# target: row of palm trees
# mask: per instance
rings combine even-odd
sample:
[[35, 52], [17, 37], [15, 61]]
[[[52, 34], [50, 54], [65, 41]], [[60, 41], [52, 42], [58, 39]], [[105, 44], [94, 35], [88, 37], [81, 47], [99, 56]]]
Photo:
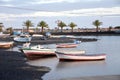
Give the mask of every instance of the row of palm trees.
[[[71, 28], [71, 32], [73, 32], [73, 29], [78, 25], [76, 24], [73, 22], [72, 22], [67, 25], [62, 21], [58, 20], [60, 21], [57, 22], [58, 30], [60, 26], [61, 30], [62, 33], [63, 29], [63, 28], [69, 26]], [[47, 23], [44, 21], [40, 21], [37, 25], [37, 27], [41, 27], [41, 33], [43, 33], [44, 28], [49, 28]], [[23, 26], [26, 26], [27, 30], [28, 32], [29, 30], [29, 28], [34, 26], [32, 22], [30, 20], [26, 20], [23, 24]], [[94, 26], [96, 26], [96, 32], [100, 31], [99, 30], [99, 26], [102, 25], [102, 22], [98, 21], [100, 20], [95, 20], [93, 23]], [[4, 27], [2, 22], [1, 24], [0, 22], [0, 33], [2, 31], [2, 27]], [[11, 28], [10, 27], [10, 29], [11, 29]]]
[[[59, 26], [61, 29], [61, 33], [63, 30], [63, 28], [69, 26], [70, 27], [72, 31], [70, 32], [73, 32], [73, 29], [78, 25], [76, 24], [73, 22], [72, 22], [67, 25], [62, 21], [58, 21], [57, 24], [59, 30]], [[44, 28], [49, 28], [47, 23], [44, 21], [40, 21], [37, 25], [37, 27], [41, 27], [41, 32], [43, 33]], [[100, 31], [99, 30], [99, 26], [102, 25], [102, 22], [98, 21], [100, 20], [96, 20], [92, 23], [96, 28], [96, 32]], [[30, 20], [26, 20], [28, 21], [25, 21], [23, 25], [27, 27], [27, 31], [28, 30], [30, 29], [28, 28], [33, 26], [33, 24]]]
[[[60, 26], [61, 30], [62, 33], [63, 29], [63, 28], [68, 26], [71, 27], [73, 33], [73, 31], [74, 27], [78, 26], [74, 23], [72, 21], [70, 24], [66, 25], [63, 21], [59, 21], [58, 23], [57, 21], [58, 30]], [[37, 27], [41, 27], [41, 32], [43, 33], [44, 28], [49, 28], [47, 23], [44, 21], [40, 21], [37, 25]], [[29, 20], [28, 20], [24, 22], [23, 26], [26, 26], [27, 28], [28, 31], [30, 29], [28, 28], [33, 26], [33, 23]]]
[[64, 27], [69, 26], [72, 30], [73, 33], [73, 29], [78, 25], [73, 22], [71, 22], [71, 23], [67, 25], [62, 21], [61, 21], [57, 23], [57, 26], [61, 28], [61, 32], [62, 32]]
[[[48, 24], [44, 21], [42, 21], [38, 23], [37, 26], [37, 27], [41, 27], [42, 28], [42, 32], [43, 34], [43, 30], [45, 27], [48, 28]], [[22, 25], [27, 27], [27, 31], [29, 31], [29, 27], [33, 27], [34, 26], [32, 22], [29, 20], [28, 20], [23, 23], [24, 24]]]

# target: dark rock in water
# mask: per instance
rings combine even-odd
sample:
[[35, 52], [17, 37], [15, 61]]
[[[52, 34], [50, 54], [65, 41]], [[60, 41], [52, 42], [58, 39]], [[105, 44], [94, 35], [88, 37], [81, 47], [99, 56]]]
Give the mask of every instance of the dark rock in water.
[[96, 41], [99, 39], [93, 38], [79, 38], [76, 40], [79, 40], [83, 42], [87, 42]]

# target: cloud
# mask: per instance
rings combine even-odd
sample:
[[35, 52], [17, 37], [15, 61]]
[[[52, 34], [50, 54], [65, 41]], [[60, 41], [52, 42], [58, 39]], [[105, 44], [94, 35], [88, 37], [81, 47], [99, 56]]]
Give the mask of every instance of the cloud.
[[2, 4], [4, 5], [0, 5], [0, 7], [16, 7], [14, 5], [10, 4]]
[[78, 16], [101, 16], [104, 15], [102, 16], [107, 15], [113, 15], [117, 14], [115, 15], [120, 14], [120, 7], [113, 7], [111, 8], [97, 8], [83, 9], [76, 10], [68, 11], [64, 11], [64, 13], [75, 14]]
[[102, 0], [83, 0], [86, 1], [93, 1], [91, 2], [96, 1], [94, 2], [100, 1], [104, 1]]
[[56, 3], [63, 3], [61, 2], [74, 3], [80, 1], [78, 0], [35, 0], [27, 2], [30, 4], [43, 4]]
[[66, 16], [70, 17], [71, 15], [71, 17], [74, 16], [120, 16], [120, 7], [113, 7], [111, 8], [96, 8], [84, 9], [72, 10], [68, 11], [54, 12], [50, 12], [40, 11], [32, 13], [20, 14], [14, 14], [0, 13], [0, 17], [1, 19], [16, 18], [23, 18], [28, 17], [26, 18], [31, 17], [52, 17], [63, 16], [67, 17]]
[[23, 0], [25, 1], [17, 0], [1, 0], [0, 3], [0, 5], [5, 6], [13, 5], [11, 6], [15, 5], [13, 6], [25, 6], [34, 5], [45, 4], [58, 3], [64, 3], [64, 2], [68, 3], [72, 3], [79, 2], [79, 0]]
[[67, 3], [71, 3], [84, 2], [94, 2], [103, 1], [101, 0], [35, 0], [27, 2], [30, 4], [43, 4], [56, 3], [62, 3], [66, 2]]
[[14, 0], [12, 0], [0, 0], [3, 2], [10, 2]]
[[35, 5], [44, 4], [50, 4], [55, 3], [55, 4], [59, 3], [57, 4], [62, 3], [80, 3], [81, 4], [86, 3], [90, 3], [91, 1], [91, 3], [95, 2], [99, 2], [104, 0], [23, 0], [25, 1], [21, 0], [1, 0], [0, 3], [0, 5], [4, 5], [2, 6], [6, 5], [4, 6], [8, 5], [12, 5], [13, 7], [13, 5], [17, 7], [18, 6], [23, 6], [21, 7], [26, 6], [30, 6], [31, 4], [31, 6]]
[[16, 6], [18, 4], [14, 3], [18, 0], [0, 0], [0, 7], [5, 6]]

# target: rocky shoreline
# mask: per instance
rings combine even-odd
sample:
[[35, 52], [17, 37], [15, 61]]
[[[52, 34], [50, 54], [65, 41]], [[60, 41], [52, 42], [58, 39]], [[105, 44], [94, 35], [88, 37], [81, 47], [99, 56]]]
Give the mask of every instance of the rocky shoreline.
[[6, 51], [0, 50], [0, 80], [42, 80], [42, 79], [41, 77], [46, 73], [50, 71], [50, 68], [43, 66], [39, 67], [31, 66], [26, 63], [27, 61], [27, 60], [23, 54], [19, 52], [11, 51]]
[[[96, 41], [98, 40], [95, 38], [47, 38], [43, 40], [42, 41], [41, 37], [32, 37], [31, 44], [51, 44], [64, 43], [73, 43], [75, 39], [76, 40], [79, 40], [83, 42], [87, 42]], [[0, 38], [0, 41], [5, 41], [6, 42], [10, 41], [14, 41], [13, 38], [14, 37], [7, 37], [5, 38]], [[17, 45], [18, 44], [22, 44], [20, 42], [16, 42], [13, 44]]]

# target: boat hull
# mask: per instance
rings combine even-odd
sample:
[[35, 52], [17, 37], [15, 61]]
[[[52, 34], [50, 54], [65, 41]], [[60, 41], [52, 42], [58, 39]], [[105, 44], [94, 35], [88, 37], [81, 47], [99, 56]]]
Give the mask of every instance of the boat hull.
[[40, 56], [38, 57], [42, 56], [40, 57], [45, 56], [51, 56], [55, 55], [55, 50], [53, 49], [54, 50], [45, 49], [33, 50], [35, 49], [28, 50], [30, 49], [26, 50], [28, 49], [24, 49], [22, 50], [24, 54], [28, 57]]
[[74, 55], [76, 54], [72, 55], [74, 54], [64, 54], [56, 53], [58, 59], [59, 57], [59, 60], [68, 60], [81, 61], [89, 61], [98, 60], [102, 60], [106, 59], [106, 54], [93, 54], [95, 55], [91, 54], [93, 55], [81, 54], [77, 55], [79, 54]]
[[13, 46], [13, 42], [4, 42], [0, 43], [0, 48], [4, 49], [8, 49], [12, 47]]
[[31, 41], [31, 37], [22, 37], [24, 38], [20, 37], [16, 37], [15, 36], [14, 41], [19, 42], [30, 42]]
[[77, 47], [77, 44], [61, 44], [57, 45], [57, 48], [72, 48]]

